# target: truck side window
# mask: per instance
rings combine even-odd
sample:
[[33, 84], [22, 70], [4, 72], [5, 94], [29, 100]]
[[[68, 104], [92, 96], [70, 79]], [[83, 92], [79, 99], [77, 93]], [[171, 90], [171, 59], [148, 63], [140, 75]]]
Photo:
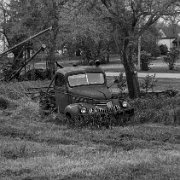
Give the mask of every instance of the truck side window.
[[60, 74], [58, 74], [57, 76], [56, 74], [55, 81], [55, 86], [61, 87], [65, 86], [65, 79], [64, 75]]

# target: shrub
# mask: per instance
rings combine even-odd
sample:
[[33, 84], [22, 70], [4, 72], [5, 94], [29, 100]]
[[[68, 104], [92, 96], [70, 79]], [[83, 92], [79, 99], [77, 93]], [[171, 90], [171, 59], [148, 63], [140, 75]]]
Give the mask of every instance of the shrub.
[[169, 68], [169, 70], [174, 70], [175, 63], [177, 60], [179, 56], [180, 52], [180, 51], [175, 48], [172, 48], [169, 53], [168, 53], [166, 57], [164, 57], [164, 62], [168, 64]]
[[159, 46], [159, 49], [161, 53], [161, 55], [167, 55], [168, 49], [166, 45], [163, 44]]
[[153, 57], [157, 57], [161, 55], [161, 52], [158, 46], [154, 47], [151, 51], [151, 53]]
[[115, 77], [114, 76], [114, 81], [117, 85], [118, 89], [122, 92], [124, 91], [127, 85], [126, 84], [126, 79], [123, 75], [123, 73], [120, 73], [119, 76]]
[[153, 97], [153, 96], [151, 97], [139, 98], [132, 101], [131, 100], [131, 104], [135, 109], [135, 120], [137, 123], [154, 122], [170, 124], [174, 123], [168, 112], [172, 110], [177, 104], [177, 97], [172, 98], [168, 97]]
[[142, 51], [141, 54], [141, 70], [142, 70], [146, 71], [149, 70], [149, 66], [151, 58], [151, 54], [146, 52], [147, 51]]
[[154, 89], [154, 88], [157, 82], [157, 79], [155, 78], [156, 74], [152, 75], [147, 75], [144, 79], [143, 77], [143, 81], [140, 85], [142, 89], [145, 89], [146, 93], [147, 93], [149, 89], [151, 89], [153, 93]]

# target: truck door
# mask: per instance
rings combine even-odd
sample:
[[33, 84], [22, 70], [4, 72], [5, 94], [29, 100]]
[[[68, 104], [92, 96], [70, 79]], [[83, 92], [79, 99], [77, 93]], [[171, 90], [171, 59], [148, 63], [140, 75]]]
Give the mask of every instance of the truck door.
[[63, 74], [57, 74], [55, 77], [55, 91], [56, 105], [58, 109], [58, 112], [63, 113], [65, 108], [68, 104], [68, 95], [66, 89], [66, 87], [65, 78]]

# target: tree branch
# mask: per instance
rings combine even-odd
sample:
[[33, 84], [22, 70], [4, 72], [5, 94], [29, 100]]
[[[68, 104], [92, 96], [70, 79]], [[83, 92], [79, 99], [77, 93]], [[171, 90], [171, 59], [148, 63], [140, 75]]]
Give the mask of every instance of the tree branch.
[[138, 35], [139, 36], [141, 36], [149, 27], [150, 26], [156, 22], [158, 20], [164, 15], [166, 15], [170, 13], [171, 12], [167, 12], [168, 9], [173, 5], [174, 5], [175, 2], [178, 2], [178, 0], [171, 0], [169, 3], [169, 1], [165, 4], [164, 5], [161, 9], [162, 10], [159, 10], [153, 13], [149, 13], [149, 14], [147, 13], [141, 14], [145, 17], [150, 16], [148, 20], [145, 24], [145, 25], [141, 27], [139, 32]]

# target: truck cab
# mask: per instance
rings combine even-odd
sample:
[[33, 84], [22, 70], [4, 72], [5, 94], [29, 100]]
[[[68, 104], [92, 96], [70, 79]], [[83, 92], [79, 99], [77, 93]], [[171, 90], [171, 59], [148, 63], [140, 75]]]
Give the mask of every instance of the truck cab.
[[134, 114], [134, 109], [123, 99], [118, 98], [118, 97], [113, 95], [111, 91], [107, 85], [107, 80], [105, 72], [101, 68], [92, 66], [93, 67], [67, 67], [61, 68], [57, 70], [53, 79], [51, 85], [53, 84], [54, 97], [55, 101], [55, 105], [57, 112], [65, 115], [68, 119], [72, 119], [77, 116], [82, 116], [80, 117], [87, 116], [92, 116], [97, 115], [103, 117], [110, 114], [116, 117], [132, 117]]

